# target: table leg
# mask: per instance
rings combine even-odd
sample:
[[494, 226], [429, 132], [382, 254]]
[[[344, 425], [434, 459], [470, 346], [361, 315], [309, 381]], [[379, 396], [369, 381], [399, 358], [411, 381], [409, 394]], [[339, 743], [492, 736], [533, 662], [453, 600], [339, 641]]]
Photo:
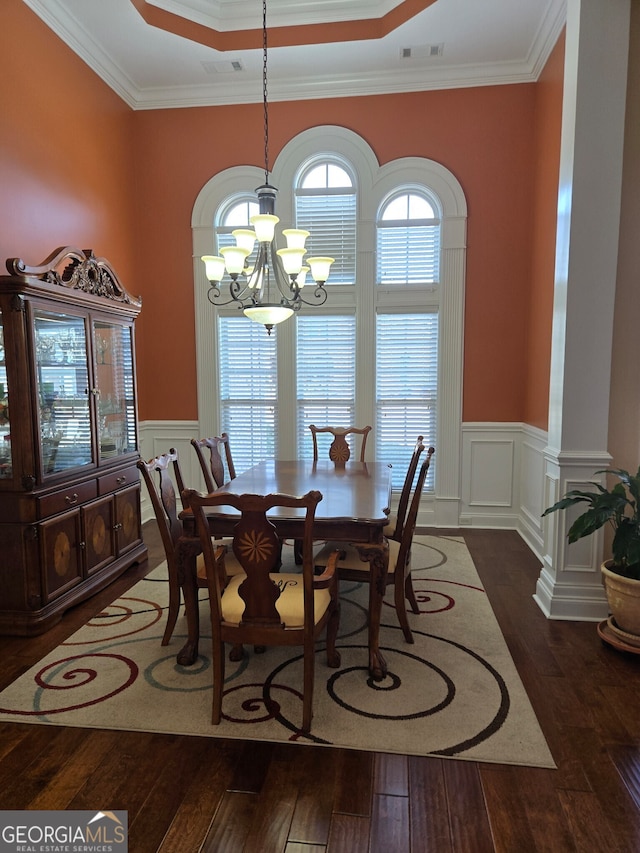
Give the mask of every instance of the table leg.
[[179, 540], [177, 547], [177, 558], [183, 593], [187, 623], [187, 641], [177, 655], [177, 664], [184, 666], [189, 666], [196, 662], [198, 656], [199, 624], [198, 589], [196, 571], [196, 558], [201, 550], [199, 539], [189, 539], [185, 538]]
[[384, 679], [387, 673], [387, 664], [379, 648], [379, 634], [382, 603], [386, 589], [389, 549], [386, 541], [381, 545], [356, 545], [362, 560], [370, 563], [369, 604], [368, 637], [369, 647], [369, 669], [371, 677], [377, 681]]

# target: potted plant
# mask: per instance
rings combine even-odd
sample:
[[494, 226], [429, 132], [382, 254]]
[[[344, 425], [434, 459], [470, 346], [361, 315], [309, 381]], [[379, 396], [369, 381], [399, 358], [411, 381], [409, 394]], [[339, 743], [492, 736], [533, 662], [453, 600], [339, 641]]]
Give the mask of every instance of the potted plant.
[[567, 492], [563, 498], [544, 511], [543, 516], [581, 504], [585, 505], [585, 511], [574, 520], [568, 532], [568, 542], [572, 543], [591, 534], [609, 523], [613, 530], [611, 557], [602, 564], [603, 579], [611, 614], [607, 624], [622, 642], [634, 647], [640, 646], [640, 467], [634, 476], [624, 469], [608, 469], [595, 472], [608, 474], [618, 480], [612, 488], [606, 488], [594, 481], [590, 484], [595, 488], [590, 491], [574, 490]]

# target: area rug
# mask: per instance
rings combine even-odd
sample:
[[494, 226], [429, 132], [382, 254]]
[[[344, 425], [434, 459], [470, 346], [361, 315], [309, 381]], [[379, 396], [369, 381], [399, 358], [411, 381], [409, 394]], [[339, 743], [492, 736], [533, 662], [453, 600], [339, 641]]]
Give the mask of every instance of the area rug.
[[[478, 761], [544, 767], [556, 767], [463, 539], [453, 537], [417, 536], [412, 549], [413, 579], [421, 613], [409, 616], [415, 644], [406, 644], [389, 593], [383, 608], [380, 645], [388, 665], [388, 676], [380, 683], [370, 679], [367, 667], [367, 586], [341, 582], [340, 668], [328, 669], [323, 645], [316, 655], [313, 724], [308, 736], [298, 730], [301, 720], [302, 659], [299, 648], [270, 648], [258, 655], [249, 647], [240, 663], [227, 662], [221, 725], [211, 726], [211, 686], [210, 633], [206, 593], [202, 589], [200, 657], [192, 667], [179, 667], [175, 658], [186, 637], [186, 623], [181, 615], [169, 646], [159, 645], [165, 625], [167, 597], [166, 566], [160, 566], [0, 694], [0, 720], [6, 721], [273, 741], [286, 741], [415, 755], [431, 755]], [[284, 562], [291, 562], [290, 548]]]

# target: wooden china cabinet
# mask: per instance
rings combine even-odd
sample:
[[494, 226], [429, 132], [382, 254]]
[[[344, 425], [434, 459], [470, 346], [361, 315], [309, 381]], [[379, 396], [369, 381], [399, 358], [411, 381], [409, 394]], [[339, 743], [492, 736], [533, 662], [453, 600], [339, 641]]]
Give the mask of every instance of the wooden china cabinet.
[[107, 261], [86, 250], [60, 248], [39, 266], [31, 267], [18, 258], [7, 260], [8, 275], [0, 276], [0, 634], [37, 635], [52, 626], [68, 608], [101, 589], [133, 563], [147, 558], [141, 530], [134, 336], [134, 323], [142, 302], [128, 293]]

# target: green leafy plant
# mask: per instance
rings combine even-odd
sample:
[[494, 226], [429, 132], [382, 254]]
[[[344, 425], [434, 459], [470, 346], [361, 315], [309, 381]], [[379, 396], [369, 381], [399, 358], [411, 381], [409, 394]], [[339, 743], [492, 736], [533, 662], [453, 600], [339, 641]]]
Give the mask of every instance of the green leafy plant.
[[568, 532], [568, 541], [572, 543], [591, 534], [608, 523], [612, 525], [614, 532], [612, 544], [612, 564], [608, 567], [616, 573], [629, 578], [640, 580], [640, 467], [634, 476], [624, 469], [610, 469], [595, 471], [617, 477], [619, 481], [613, 488], [608, 489], [592, 481], [593, 491], [571, 490], [560, 500], [544, 511], [543, 516], [583, 503], [589, 507], [573, 522]]

